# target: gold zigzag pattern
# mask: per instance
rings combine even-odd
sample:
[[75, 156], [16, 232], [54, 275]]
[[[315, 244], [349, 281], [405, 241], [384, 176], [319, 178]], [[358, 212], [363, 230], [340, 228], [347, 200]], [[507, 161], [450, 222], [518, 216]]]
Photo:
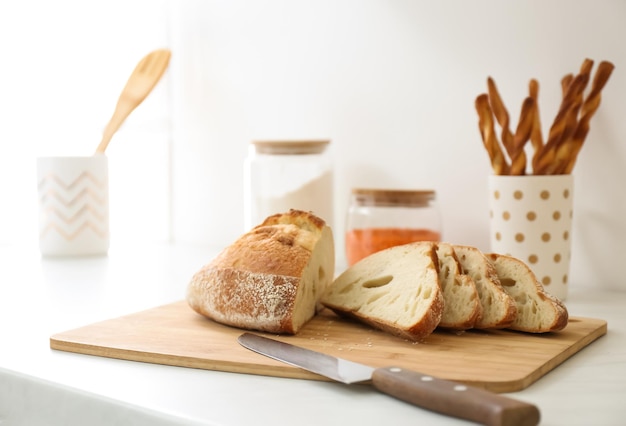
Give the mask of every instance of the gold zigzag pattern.
[[98, 223], [104, 220], [105, 216], [89, 205], [85, 204], [82, 208], [77, 211], [71, 216], [67, 216], [62, 213], [61, 210], [53, 207], [48, 207], [45, 211], [48, 217], [50, 217], [54, 214], [63, 222], [67, 224], [71, 224], [77, 220], [82, 216], [90, 213], [94, 216]]
[[[96, 235], [101, 238], [105, 238], [108, 233], [106, 229], [106, 217], [90, 204], [98, 206], [103, 210], [106, 206], [106, 194], [101, 194], [106, 188], [106, 181], [99, 181], [90, 171], [83, 171], [76, 179], [67, 183], [54, 173], [47, 173], [38, 184], [41, 205], [47, 206], [44, 211], [48, 217], [55, 215], [61, 223], [49, 222], [40, 232], [40, 237], [44, 237], [50, 232], [55, 231], [63, 238], [69, 241], [78, 237], [82, 232], [90, 229]], [[65, 208], [58, 208], [53, 205], [54, 199], [64, 207], [68, 208], [79, 205], [80, 209], [72, 215], [65, 214]], [[68, 231], [62, 224], [68, 225], [83, 220], [81, 225], [72, 231]], [[86, 187], [72, 197], [68, 193], [77, 188], [85, 182]], [[86, 219], [84, 215], [93, 214], [95, 221]], [[99, 226], [97, 222], [104, 222], [104, 230]], [[50, 188], [46, 189], [49, 184]]]
[[59, 226], [53, 223], [48, 224], [40, 233], [40, 236], [43, 237], [49, 232], [53, 230], [55, 231], [66, 240], [70, 241], [74, 239], [82, 232], [87, 229], [91, 229], [95, 234], [101, 238], [105, 238], [107, 236], [107, 232], [101, 230], [95, 225], [90, 222], [84, 222], [79, 228], [72, 232], [67, 232]]
[[70, 190], [79, 184], [82, 180], [89, 180], [97, 187], [101, 189], [105, 186], [105, 182], [98, 180], [93, 174], [88, 171], [84, 171], [71, 182], [67, 183], [61, 179], [58, 175], [51, 172], [46, 174], [40, 181], [38, 185], [40, 190], [48, 181], [54, 181], [60, 186], [66, 189], [66, 190]]
[[44, 205], [48, 203], [53, 199], [56, 199], [58, 202], [67, 207], [70, 207], [76, 204], [76, 203], [84, 201], [85, 198], [91, 197], [95, 203], [101, 206], [105, 206], [105, 198], [89, 188], [85, 188], [73, 197], [67, 200], [62, 196], [62, 191], [58, 191], [51, 189], [41, 194], [40, 201]]

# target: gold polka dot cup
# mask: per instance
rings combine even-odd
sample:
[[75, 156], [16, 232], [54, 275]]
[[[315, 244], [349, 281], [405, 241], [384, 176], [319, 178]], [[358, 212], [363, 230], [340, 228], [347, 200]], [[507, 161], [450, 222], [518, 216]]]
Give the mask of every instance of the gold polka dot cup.
[[489, 181], [490, 231], [491, 251], [516, 257], [528, 264], [548, 292], [564, 301], [567, 295], [571, 247], [571, 236], [573, 209], [573, 175], [545, 175], [509, 176], [491, 175]]

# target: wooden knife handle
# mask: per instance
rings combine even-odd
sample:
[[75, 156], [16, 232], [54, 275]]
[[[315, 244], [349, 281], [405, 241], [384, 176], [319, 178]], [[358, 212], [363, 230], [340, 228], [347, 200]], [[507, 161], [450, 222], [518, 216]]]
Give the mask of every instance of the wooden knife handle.
[[540, 413], [536, 406], [478, 388], [451, 381], [439, 379], [412, 371], [395, 367], [377, 368], [372, 375], [372, 382], [375, 388], [384, 393], [414, 405], [444, 414], [461, 418], [490, 426], [535, 426], [539, 423]]

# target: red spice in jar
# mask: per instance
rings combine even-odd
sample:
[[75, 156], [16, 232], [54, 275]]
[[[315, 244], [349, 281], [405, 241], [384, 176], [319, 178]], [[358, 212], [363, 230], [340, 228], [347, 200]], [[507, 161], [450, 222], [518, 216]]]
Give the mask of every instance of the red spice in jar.
[[441, 237], [440, 232], [427, 229], [385, 228], [367, 228], [365, 229], [355, 229], [349, 230], [346, 234], [346, 249], [347, 261], [350, 266], [367, 256], [384, 249], [399, 245], [406, 244], [417, 241], [440, 241]]

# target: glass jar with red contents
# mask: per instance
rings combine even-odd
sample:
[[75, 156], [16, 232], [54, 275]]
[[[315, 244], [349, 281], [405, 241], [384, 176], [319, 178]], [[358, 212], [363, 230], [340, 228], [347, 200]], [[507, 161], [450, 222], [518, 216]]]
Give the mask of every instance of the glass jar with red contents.
[[348, 266], [352, 265], [368, 255], [390, 247], [417, 241], [441, 241], [441, 221], [435, 190], [408, 190], [372, 189], [354, 188], [351, 193], [347, 216], [345, 241]]

